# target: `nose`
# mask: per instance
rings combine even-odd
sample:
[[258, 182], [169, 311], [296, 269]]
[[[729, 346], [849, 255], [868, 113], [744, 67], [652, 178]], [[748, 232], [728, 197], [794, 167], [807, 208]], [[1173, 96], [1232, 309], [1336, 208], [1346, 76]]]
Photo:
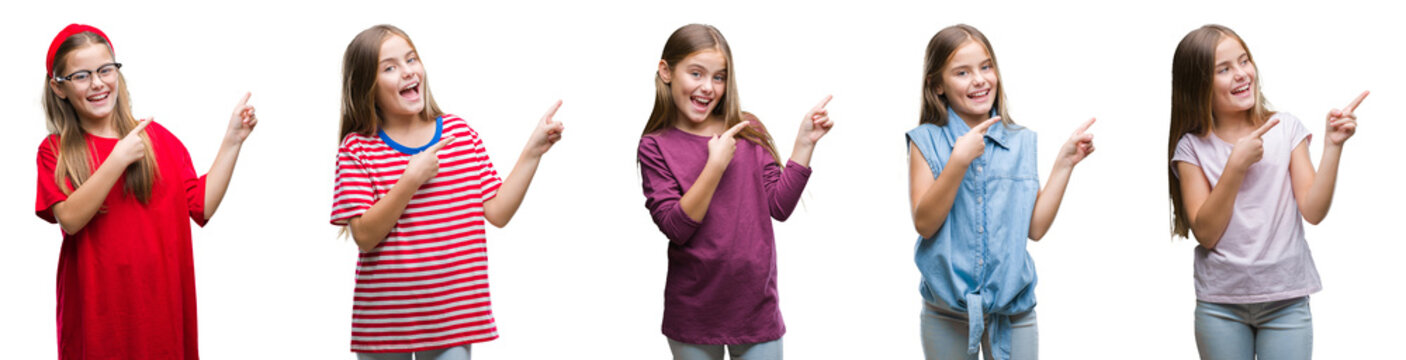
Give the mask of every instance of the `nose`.
[[976, 75], [978, 76], [974, 76], [974, 80], [972, 82], [972, 86], [979, 88], [986, 86], [989, 82], [986, 77], [981, 75]]
[[714, 86], [712, 81], [705, 81], [702, 85], [700, 91], [705, 95], [712, 95], [714, 91]]
[[1238, 82], [1247, 79], [1248, 75], [1247, 69], [1244, 66], [1236, 64], [1238, 65], [1232, 65], [1233, 79]]

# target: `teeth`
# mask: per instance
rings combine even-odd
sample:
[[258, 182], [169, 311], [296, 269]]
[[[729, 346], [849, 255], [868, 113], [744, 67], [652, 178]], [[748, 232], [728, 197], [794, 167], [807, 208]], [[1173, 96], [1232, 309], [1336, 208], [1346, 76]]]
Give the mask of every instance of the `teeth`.
[[89, 97], [90, 102], [91, 101], [99, 101], [108, 98], [109, 94], [103, 94], [99, 96]]
[[694, 96], [694, 100], [700, 103], [705, 105], [711, 102], [711, 99], [706, 99], [695, 97]]
[[990, 90], [986, 90], [978, 93], [971, 94], [970, 96], [975, 97], [980, 96], [984, 96], [988, 94]]
[[407, 85], [400, 90], [402, 91], [409, 90], [418, 87], [419, 83], [418, 82]]
[[1244, 92], [1249, 90], [1249, 84], [1246, 84], [1241, 86], [1234, 89], [1233, 88], [1233, 92], [1238, 93]]

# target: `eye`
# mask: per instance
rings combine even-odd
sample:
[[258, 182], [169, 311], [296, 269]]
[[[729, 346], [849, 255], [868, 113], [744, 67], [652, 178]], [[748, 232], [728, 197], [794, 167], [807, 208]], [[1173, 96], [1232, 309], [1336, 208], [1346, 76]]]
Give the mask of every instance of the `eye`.
[[394, 70], [395, 68], [395, 66], [388, 66], [383, 69], [383, 72], [390, 72]]
[[725, 81], [726, 77], [723, 75], [715, 75], [713, 78], [714, 81]]
[[983, 65], [981, 69], [982, 70], [990, 70], [992, 68], [991, 65]]
[[1219, 74], [1222, 74], [1228, 72], [1228, 67], [1220, 67], [1222, 68], [1218, 68], [1216, 72]]
[[407, 64], [412, 64], [418, 62], [418, 58], [414, 57], [412, 57], [406, 60]]
[[73, 74], [70, 76], [71, 80], [75, 81], [79, 81], [79, 82], [87, 80], [89, 77], [89, 72], [85, 71]]
[[956, 74], [956, 76], [964, 76], [968, 75], [968, 72], [964, 70], [962, 71], [958, 71]]
[[696, 71], [694, 71], [690, 73], [693, 77], [698, 78], [696, 77], [701, 77], [701, 73]]

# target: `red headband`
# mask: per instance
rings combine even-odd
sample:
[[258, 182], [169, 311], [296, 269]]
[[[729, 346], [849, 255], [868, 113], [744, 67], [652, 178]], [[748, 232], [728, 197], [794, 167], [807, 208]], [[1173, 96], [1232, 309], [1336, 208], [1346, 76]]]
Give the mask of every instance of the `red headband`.
[[[112, 49], [111, 42], [105, 33], [94, 27], [87, 25], [74, 23], [67, 26], [54, 37], [48, 50], [45, 64], [47, 71], [46, 76], [50, 78], [54, 77], [53, 70], [54, 58], [58, 49], [62, 43], [72, 36], [84, 32], [92, 32], [103, 38], [108, 44], [110, 50]], [[115, 57], [115, 49], [113, 53]]]

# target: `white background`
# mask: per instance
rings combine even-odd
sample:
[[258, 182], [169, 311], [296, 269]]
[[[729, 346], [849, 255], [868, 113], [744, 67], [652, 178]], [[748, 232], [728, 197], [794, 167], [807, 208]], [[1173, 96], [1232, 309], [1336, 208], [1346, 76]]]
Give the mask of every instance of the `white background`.
[[1385, 2], [1262, 4], [1207, 2], [1077, 4], [925, 1], [888, 4], [860, 1], [783, 5], [737, 2], [432, 4], [392, 1], [307, 5], [296, 2], [227, 2], [217, 5], [25, 1], [8, 4], [1, 18], [0, 105], [8, 114], [3, 138], [3, 241], [6, 257], [0, 264], [0, 346], [8, 358], [53, 358], [55, 346], [55, 275], [61, 230], [32, 215], [36, 148], [45, 134], [40, 96], [43, 55], [53, 35], [71, 21], [96, 25], [111, 35], [139, 117], [153, 116], [186, 143], [201, 173], [210, 165], [231, 110], [244, 91], [252, 91], [261, 123], [246, 144], [225, 202], [208, 227], [194, 230], [202, 356], [208, 359], [353, 358], [347, 349], [356, 247], [328, 224], [337, 140], [341, 58], [346, 45], [360, 30], [382, 22], [406, 29], [418, 46], [440, 106], [464, 117], [481, 133], [500, 172], [508, 174], [537, 118], [555, 99], [565, 99], [557, 118], [567, 124], [565, 138], [546, 156], [521, 211], [507, 228], [489, 230], [494, 308], [502, 338], [473, 347], [476, 359], [608, 358], [653, 359], [669, 357], [660, 328], [667, 241], [649, 220], [635, 163], [636, 142], [653, 103], [653, 73], [665, 39], [676, 27], [696, 21], [716, 25], [732, 45], [743, 107], [764, 120], [787, 155], [803, 113], [828, 93], [837, 128], [820, 143], [802, 206], [788, 222], [776, 225], [786, 352], [791, 359], [918, 358], [920, 296], [912, 249], [916, 237], [909, 217], [904, 132], [917, 124], [923, 48], [937, 29], [960, 22], [976, 25], [994, 42], [1014, 120], [1039, 132], [1041, 172], [1047, 174], [1054, 152], [1075, 126], [1095, 115], [1098, 151], [1075, 171], [1060, 216], [1045, 240], [1028, 246], [1038, 264], [1040, 348], [1044, 358], [1194, 358], [1191, 241], [1171, 239], [1165, 176], [1171, 57], [1181, 36], [1204, 23], [1224, 23], [1242, 34], [1257, 59], [1264, 92], [1276, 109], [1298, 115], [1315, 134], [1311, 152], [1318, 163], [1325, 115], [1367, 88], [1374, 92], [1359, 109], [1360, 128], [1345, 150], [1332, 214], [1319, 226], [1306, 226], [1325, 290], [1313, 296], [1315, 353], [1320, 358], [1381, 358], [1399, 341], [1402, 243], [1401, 116], [1393, 111], [1403, 96], [1400, 10]]

